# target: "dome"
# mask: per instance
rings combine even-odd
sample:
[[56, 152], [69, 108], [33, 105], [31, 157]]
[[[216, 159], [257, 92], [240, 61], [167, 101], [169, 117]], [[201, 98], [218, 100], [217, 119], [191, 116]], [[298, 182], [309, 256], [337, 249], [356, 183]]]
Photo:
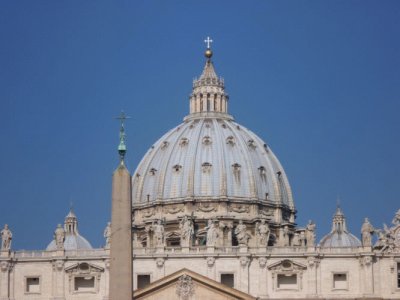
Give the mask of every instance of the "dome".
[[[64, 246], [64, 250], [75, 250], [92, 249], [91, 244], [83, 237], [79, 234], [77, 224], [77, 218], [73, 211], [71, 210], [65, 218], [64, 227], [65, 235]], [[49, 244], [45, 250], [57, 250], [57, 246], [54, 238]]]
[[285, 173], [280, 163], [267, 144], [255, 134], [243, 126], [235, 122], [232, 116], [228, 115], [228, 104], [229, 96], [225, 91], [224, 80], [217, 76], [212, 62], [209, 56], [199, 79], [193, 80], [193, 90], [190, 96], [190, 114], [185, 118], [183, 123], [172, 129], [159, 139], [148, 151], [138, 166], [132, 178], [132, 197], [134, 205], [154, 203], [158, 201], [197, 200], [201, 199], [214, 200], [257, 200], [272, 204], [286, 207], [294, 213], [294, 205], [290, 186]]
[[280, 163], [269, 147], [257, 135], [234, 121], [232, 117], [209, 113], [202, 116], [190, 116], [181, 124], [168, 132], [155, 143], [148, 151], [139, 165], [133, 177], [133, 203], [146, 203], [159, 200], [166, 201], [176, 199], [199, 199], [203, 198], [212, 199], [228, 198], [233, 199], [259, 199], [294, 207], [291, 191], [286, 175]]
[[322, 238], [320, 242], [320, 247], [330, 248], [339, 247], [357, 247], [361, 246], [361, 241], [355, 236], [348, 231], [346, 226], [345, 217], [340, 207], [337, 207], [336, 213], [333, 218], [333, 223], [331, 232]]

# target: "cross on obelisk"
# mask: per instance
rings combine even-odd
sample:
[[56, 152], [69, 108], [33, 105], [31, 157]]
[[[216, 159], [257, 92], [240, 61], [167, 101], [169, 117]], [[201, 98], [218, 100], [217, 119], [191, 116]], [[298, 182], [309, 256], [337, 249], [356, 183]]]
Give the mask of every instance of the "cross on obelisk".
[[116, 117], [116, 119], [120, 120], [121, 124], [120, 132], [119, 136], [120, 138], [120, 142], [118, 147], [118, 151], [120, 155], [121, 163], [123, 163], [124, 157], [126, 152], [125, 137], [126, 137], [124, 125], [125, 120], [131, 118], [125, 114], [122, 110], [120, 116]]
[[213, 41], [214, 40], [210, 39], [210, 37], [207, 37], [207, 39], [203, 41], [207, 44], [207, 49], [210, 49], [210, 45]]

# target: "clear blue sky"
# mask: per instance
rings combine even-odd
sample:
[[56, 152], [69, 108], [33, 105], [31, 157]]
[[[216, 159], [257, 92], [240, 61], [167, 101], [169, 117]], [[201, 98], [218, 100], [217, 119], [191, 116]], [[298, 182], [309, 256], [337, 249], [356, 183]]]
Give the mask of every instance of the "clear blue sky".
[[148, 148], [165, 132], [179, 123], [188, 112], [188, 99], [193, 78], [201, 73], [204, 62], [204, 38], [209, 34], [214, 40], [214, 61], [218, 75], [224, 76], [230, 99], [230, 111], [238, 122], [254, 131], [269, 144], [284, 166], [292, 186], [298, 213], [297, 223], [302, 226], [310, 219], [315, 220], [319, 237], [329, 232], [338, 194], [351, 231], [358, 236], [363, 217], [368, 216], [376, 227], [389, 222], [399, 207], [400, 155], [399, 131], [400, 127], [400, 1], [97, 1], [1, 1], [0, 6], [0, 224], [8, 223], [14, 234], [13, 249], [43, 249], [50, 241], [57, 223], [62, 223], [72, 200], [79, 219], [80, 231], [95, 247], [103, 244], [102, 232], [110, 216], [111, 175], [117, 164], [118, 122], [113, 119], [123, 109], [133, 117], [127, 124], [129, 168], [132, 172]]

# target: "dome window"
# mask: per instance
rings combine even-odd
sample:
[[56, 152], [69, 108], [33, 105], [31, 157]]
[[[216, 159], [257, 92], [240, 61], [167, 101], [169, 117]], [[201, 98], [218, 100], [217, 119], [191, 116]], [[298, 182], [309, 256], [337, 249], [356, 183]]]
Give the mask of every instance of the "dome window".
[[258, 167], [259, 173], [262, 179], [265, 180], [266, 178], [266, 170], [264, 166], [260, 166], [259, 169]]
[[220, 126], [222, 126], [222, 128], [226, 129], [227, 127], [225, 123], [224, 123]]
[[187, 145], [189, 141], [187, 138], [182, 138], [180, 141], [179, 145], [182, 147], [183, 147]]
[[226, 139], [226, 143], [231, 146], [234, 146], [235, 144], [235, 140], [233, 136], [230, 136]]
[[204, 138], [203, 136], [203, 141], [202, 141], [204, 145], [211, 145], [212, 143], [211, 137], [207, 136], [205, 136]]
[[149, 172], [152, 176], [156, 175], [157, 171], [157, 169], [153, 168], [151, 168]]
[[239, 172], [241, 168], [241, 165], [237, 163], [234, 163], [232, 166], [233, 170], [237, 172]]
[[169, 143], [168, 141], [164, 141], [161, 146], [162, 151], [163, 150], [168, 147]]
[[203, 173], [209, 173], [211, 170], [212, 164], [208, 162], [204, 162], [202, 165], [202, 169]]
[[237, 163], [235, 163], [232, 165], [234, 176], [237, 182], [240, 183], [240, 175], [241, 165]]
[[177, 164], [173, 166], [173, 169], [175, 173], [179, 173], [181, 171], [182, 167], [181, 165]]
[[249, 139], [247, 143], [248, 145], [251, 149], [255, 149], [256, 148], [256, 144], [254, 140], [250, 139], [250, 141]]

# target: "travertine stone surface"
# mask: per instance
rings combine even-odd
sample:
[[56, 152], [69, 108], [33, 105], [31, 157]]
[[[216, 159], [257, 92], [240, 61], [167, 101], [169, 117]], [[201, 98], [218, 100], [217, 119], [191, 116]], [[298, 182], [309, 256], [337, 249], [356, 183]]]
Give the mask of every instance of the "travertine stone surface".
[[112, 209], [111, 232], [112, 239], [110, 247], [110, 300], [132, 300], [132, 238], [131, 205], [131, 197], [130, 174], [121, 161], [120, 165], [113, 174], [112, 185]]

